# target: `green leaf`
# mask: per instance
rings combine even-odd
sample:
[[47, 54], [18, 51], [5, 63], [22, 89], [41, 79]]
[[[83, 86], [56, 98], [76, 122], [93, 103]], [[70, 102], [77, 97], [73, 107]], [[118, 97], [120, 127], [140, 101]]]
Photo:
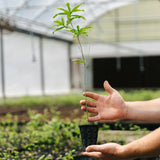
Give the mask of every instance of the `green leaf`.
[[80, 29], [79, 25], [77, 25], [77, 26], [77, 30], [79, 33]]
[[84, 64], [84, 61], [81, 61], [81, 64]]
[[82, 60], [80, 59], [73, 59], [72, 61], [76, 62], [74, 61], [79, 62]]
[[58, 13], [54, 15], [53, 18], [55, 18], [60, 15], [67, 15], [67, 13]]
[[72, 38], [73, 39], [75, 39], [76, 35], [74, 34]]
[[45, 155], [43, 155], [37, 160], [43, 160], [45, 157]]
[[89, 26], [85, 26], [87, 27], [83, 27], [83, 29], [91, 29], [93, 27]]
[[75, 29], [71, 29], [69, 30], [65, 30], [72, 33], [77, 34], [77, 30]]
[[68, 12], [68, 10], [61, 8], [57, 8], [57, 9], [62, 11], [67, 14]]
[[[80, 6], [84, 4], [84, 3], [85, 2], [81, 3], [73, 8], [72, 11], [73, 12], [77, 12], [77, 10]], [[83, 11], [83, 10], [82, 9], [82, 11]]]
[[69, 12], [71, 13], [70, 3], [66, 3], [66, 5], [68, 9]]
[[60, 14], [56, 14], [52, 17], [55, 18]]
[[82, 34], [86, 36], [88, 36], [87, 32], [80, 32], [80, 34]]
[[73, 59], [72, 61], [76, 63], [79, 63], [84, 64], [85, 63], [83, 59]]
[[68, 25], [67, 27], [70, 29], [74, 29], [72, 27]]
[[89, 26], [87, 26], [85, 27], [80, 29], [80, 34], [84, 34], [84, 35], [88, 36], [87, 33], [86, 29], [87, 30], [93, 28]]
[[81, 19], [86, 20], [86, 18], [80, 15], [72, 15], [75, 19], [78, 18], [83, 18]]
[[61, 18], [62, 24], [62, 25], [66, 25], [65, 24], [64, 18]]
[[77, 9], [73, 12], [78, 12], [83, 11], [84, 13], [84, 10], [78, 9]]
[[57, 24], [62, 25], [62, 22], [58, 20], [54, 21], [54, 23], [59, 23]]
[[56, 24], [54, 25], [52, 25], [51, 28], [54, 27], [58, 27], [62, 25]]
[[57, 28], [54, 32], [61, 30], [66, 27], [63, 27], [65, 26]]

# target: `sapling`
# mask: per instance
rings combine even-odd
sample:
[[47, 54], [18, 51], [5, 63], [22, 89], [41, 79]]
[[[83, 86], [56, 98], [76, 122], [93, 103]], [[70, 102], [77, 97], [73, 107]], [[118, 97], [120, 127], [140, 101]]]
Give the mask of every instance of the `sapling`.
[[[56, 8], [61, 11], [61, 12], [54, 15], [53, 17], [54, 19], [58, 16], [64, 16], [59, 20], [54, 20], [54, 25], [52, 27], [56, 28], [55, 29], [53, 32], [53, 34], [58, 31], [61, 30], [65, 30], [67, 32], [71, 32], [73, 35], [73, 39], [77, 39], [79, 46], [81, 54], [81, 58], [79, 59], [73, 59], [72, 61], [76, 62], [77, 63], [81, 63], [83, 65], [84, 71], [84, 93], [86, 94], [86, 61], [87, 59], [85, 57], [84, 52], [81, 41], [80, 42], [80, 37], [81, 35], [88, 36], [88, 30], [92, 28], [92, 27], [89, 26], [81, 27], [78, 25], [74, 26], [73, 23], [73, 21], [80, 19], [85, 20], [87, 19], [85, 17], [78, 14], [76, 13], [79, 12], [84, 12], [84, 10], [78, 8], [85, 3], [81, 3], [72, 8], [71, 9], [70, 3], [66, 3], [66, 8]], [[88, 118], [87, 103], [86, 105], [86, 118], [88, 122]], [[86, 96], [85, 94], [85, 100], [87, 100]]]

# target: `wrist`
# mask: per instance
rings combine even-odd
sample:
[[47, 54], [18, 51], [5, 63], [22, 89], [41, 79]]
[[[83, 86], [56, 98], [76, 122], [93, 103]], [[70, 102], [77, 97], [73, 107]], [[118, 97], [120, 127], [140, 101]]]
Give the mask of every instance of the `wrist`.
[[128, 112], [128, 107], [129, 109], [128, 104], [130, 102], [124, 102], [123, 111], [123, 119], [129, 119]]
[[134, 158], [136, 157], [132, 155], [132, 151], [129, 149], [127, 145], [122, 145], [119, 149], [117, 155], [118, 153], [118, 157], [121, 159], [129, 159]]
[[127, 159], [128, 158], [127, 154], [127, 150], [125, 145], [123, 145], [119, 147], [116, 154], [117, 156], [118, 157], [120, 158], [118, 159]]

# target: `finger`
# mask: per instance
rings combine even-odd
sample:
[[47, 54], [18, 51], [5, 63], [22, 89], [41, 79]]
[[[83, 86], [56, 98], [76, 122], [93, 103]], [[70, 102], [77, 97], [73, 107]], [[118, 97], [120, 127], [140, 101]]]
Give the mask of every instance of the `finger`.
[[[87, 111], [91, 113], [98, 113], [98, 112], [96, 108], [88, 107], [87, 106]], [[81, 110], [86, 111], [86, 106], [82, 106], [81, 109]]]
[[86, 148], [86, 152], [102, 152], [104, 147], [102, 146], [104, 145], [91, 145]]
[[85, 92], [84, 91], [83, 96], [89, 97], [93, 99], [98, 100], [100, 95], [97, 94], [92, 92]]
[[96, 107], [97, 103], [98, 102], [93, 101], [89, 101], [81, 100], [80, 103], [81, 105], [85, 105], [87, 101], [87, 106]]
[[91, 122], [97, 121], [101, 120], [99, 116], [100, 115], [95, 115], [97, 116], [89, 117], [88, 116], [88, 121]]
[[101, 157], [101, 153], [99, 152], [83, 152], [83, 155], [91, 157], [100, 158]]
[[115, 91], [110, 85], [108, 82], [109, 81], [105, 81], [104, 83], [104, 87], [106, 91], [110, 94], [111, 94]]

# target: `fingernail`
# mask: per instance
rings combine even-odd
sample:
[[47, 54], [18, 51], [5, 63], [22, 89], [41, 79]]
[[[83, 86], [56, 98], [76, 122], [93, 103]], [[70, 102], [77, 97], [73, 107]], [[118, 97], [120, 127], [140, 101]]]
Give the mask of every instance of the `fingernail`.
[[108, 81], [106, 79], [105, 84], [108, 84]]

